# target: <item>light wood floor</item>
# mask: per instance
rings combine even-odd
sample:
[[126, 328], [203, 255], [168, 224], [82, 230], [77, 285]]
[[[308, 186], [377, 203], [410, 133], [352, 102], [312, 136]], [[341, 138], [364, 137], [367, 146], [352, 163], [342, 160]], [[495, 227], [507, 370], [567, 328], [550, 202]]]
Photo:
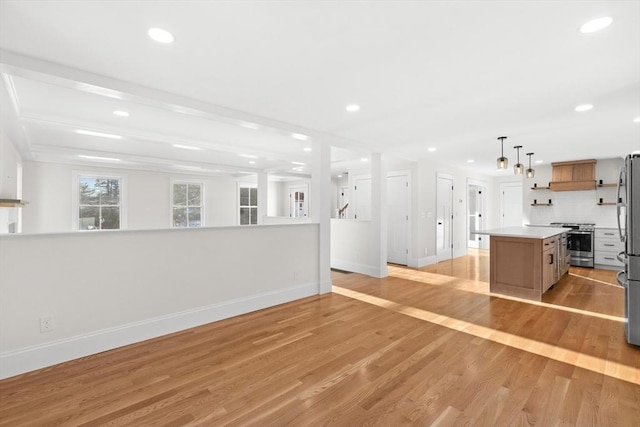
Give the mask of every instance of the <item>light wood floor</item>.
[[615, 272], [574, 268], [538, 304], [488, 295], [488, 257], [482, 250], [469, 256], [421, 269], [390, 266], [389, 278], [375, 279], [357, 274], [333, 273], [334, 293], [309, 298], [0, 381], [0, 425], [14, 426], [29, 425], [212, 425], [303, 426], [326, 425], [457, 425], [512, 426], [518, 425], [637, 426], [640, 419], [640, 349], [625, 344], [622, 319], [623, 290], [615, 285]]

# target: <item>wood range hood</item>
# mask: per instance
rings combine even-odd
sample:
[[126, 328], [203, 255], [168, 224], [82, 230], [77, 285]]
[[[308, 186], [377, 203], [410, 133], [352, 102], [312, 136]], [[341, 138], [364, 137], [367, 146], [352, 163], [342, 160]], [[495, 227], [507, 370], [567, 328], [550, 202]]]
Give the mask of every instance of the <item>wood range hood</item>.
[[551, 191], [572, 191], [595, 190], [596, 186], [595, 171], [596, 159], [589, 159], [583, 160], [560, 162], [552, 163], [552, 179], [549, 185]]

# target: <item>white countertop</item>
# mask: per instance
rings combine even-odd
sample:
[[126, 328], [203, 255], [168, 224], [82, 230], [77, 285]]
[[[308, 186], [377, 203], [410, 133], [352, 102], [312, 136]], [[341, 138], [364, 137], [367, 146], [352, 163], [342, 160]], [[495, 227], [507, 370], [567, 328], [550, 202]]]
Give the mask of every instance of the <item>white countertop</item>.
[[477, 234], [506, 237], [530, 238], [543, 239], [557, 235], [571, 230], [570, 228], [554, 227], [541, 227], [537, 226], [533, 227], [526, 227], [510, 227], [493, 229], [475, 232]]

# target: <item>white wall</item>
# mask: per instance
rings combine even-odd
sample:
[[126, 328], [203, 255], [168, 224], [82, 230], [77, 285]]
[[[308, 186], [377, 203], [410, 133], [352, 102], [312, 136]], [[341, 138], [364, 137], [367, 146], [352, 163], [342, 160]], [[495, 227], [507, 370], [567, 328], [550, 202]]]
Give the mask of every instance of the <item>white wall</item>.
[[237, 224], [237, 181], [231, 177], [200, 177], [189, 175], [107, 168], [90, 168], [85, 166], [34, 162], [25, 162], [24, 167], [24, 198], [31, 203], [23, 209], [23, 233], [40, 233], [63, 232], [72, 230], [72, 192], [72, 176], [74, 171], [114, 174], [126, 176], [126, 197], [125, 204], [128, 226], [130, 230], [168, 228], [170, 224], [170, 187], [171, 179], [201, 180], [205, 186], [205, 226], [228, 226]]
[[431, 264], [436, 262], [436, 201], [437, 173], [445, 173], [453, 176], [454, 181], [453, 202], [454, 219], [453, 224], [453, 231], [454, 257], [466, 255], [467, 251], [467, 180], [470, 178], [488, 183], [486, 190], [487, 210], [486, 208], [487, 228], [493, 227], [499, 214], [499, 207], [493, 202], [497, 196], [497, 186], [495, 178], [485, 175], [474, 173], [467, 170], [436, 162], [421, 159], [419, 163], [418, 176], [418, 209], [417, 216], [418, 220], [417, 239], [414, 239], [413, 247], [414, 253], [419, 254], [417, 261], [419, 266]]
[[[134, 231], [78, 232], [54, 234], [0, 236], [0, 371], [0, 376], [4, 377], [213, 321], [318, 293], [319, 266], [318, 224], [231, 227]], [[45, 333], [40, 332], [40, 316], [53, 316], [55, 329]]]
[[373, 252], [374, 244], [372, 240], [373, 233], [372, 228], [373, 226], [372, 221], [349, 219], [331, 219], [331, 268], [360, 273], [376, 277], [380, 277], [380, 268], [378, 264], [378, 259], [379, 255]]
[[[603, 198], [605, 202], [615, 202], [616, 187], [600, 188], [595, 190], [573, 191], [530, 190], [536, 182], [538, 187], [548, 186], [551, 177], [552, 167], [546, 165], [536, 168], [536, 176], [532, 179], [524, 181], [524, 211], [525, 223], [541, 225], [558, 222], [594, 223], [599, 226], [616, 226], [616, 207], [607, 205], [601, 206], [597, 205], [598, 198]], [[596, 181], [602, 180], [606, 183], [616, 183], [623, 159], [604, 159], [596, 162]], [[539, 202], [552, 199], [554, 206], [531, 206], [535, 198]]]

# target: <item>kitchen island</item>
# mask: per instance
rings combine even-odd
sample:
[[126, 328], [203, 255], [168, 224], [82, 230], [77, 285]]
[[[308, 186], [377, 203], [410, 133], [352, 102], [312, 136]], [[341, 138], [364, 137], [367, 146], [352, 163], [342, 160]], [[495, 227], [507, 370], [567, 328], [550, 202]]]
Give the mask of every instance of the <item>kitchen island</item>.
[[563, 275], [568, 272], [569, 264], [569, 258], [566, 245], [566, 233], [571, 229], [555, 227], [508, 227], [483, 231], [476, 234], [490, 235], [490, 292], [540, 301], [543, 293], [560, 280]]

